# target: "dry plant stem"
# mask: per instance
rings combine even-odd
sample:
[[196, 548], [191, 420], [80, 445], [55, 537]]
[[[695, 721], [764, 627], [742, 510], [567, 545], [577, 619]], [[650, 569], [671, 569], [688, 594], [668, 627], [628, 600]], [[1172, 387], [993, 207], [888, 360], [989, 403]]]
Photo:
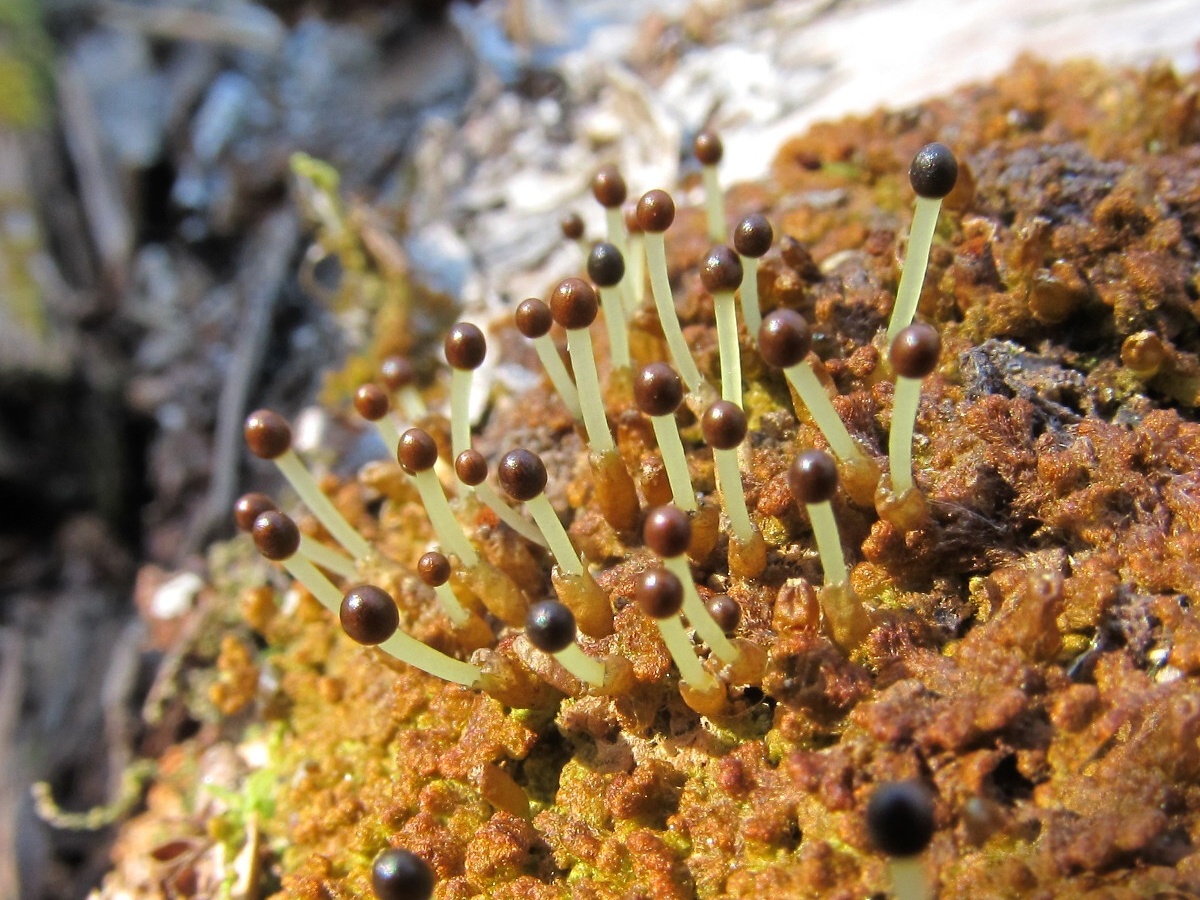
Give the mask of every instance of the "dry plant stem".
[[895, 382], [891, 430], [889, 436], [889, 461], [892, 490], [896, 496], [902, 496], [914, 486], [912, 467], [912, 448], [915, 423], [922, 385], [921, 379], [898, 376]]
[[577, 420], [583, 419], [577, 390], [552, 338], [548, 334], [533, 339], [535, 349], [552, 384], [570, 413]]
[[708, 233], [713, 242], [723, 244], [727, 242], [724, 201], [719, 181], [718, 165], [703, 165], [702, 170], [702, 178], [705, 196], [705, 208]]
[[615, 446], [610, 450], [589, 452], [589, 463], [594, 483], [596, 500], [603, 516], [612, 528], [619, 532], [628, 531], [636, 528], [640, 514], [640, 509], [636, 486]]
[[925, 277], [929, 255], [942, 201], [918, 196], [910, 232], [907, 251], [891, 319], [886, 334], [886, 340], [889, 344], [900, 331], [912, 323], [917, 309], [920, 293]]
[[578, 382], [583, 418], [590, 449], [595, 452], [612, 451], [615, 447], [605, 414], [590, 334], [586, 328], [567, 329], [568, 348]]
[[743, 267], [743, 278], [740, 288], [740, 296], [743, 319], [749, 334], [752, 345], [756, 343], [758, 334], [762, 324], [757, 278], [758, 266], [758, 257], [740, 256]]
[[626, 311], [630, 316], [643, 303], [645, 291], [646, 254], [644, 234], [628, 234], [628, 240], [627, 271], [624, 279], [630, 286], [628, 295], [623, 294], [626, 304]]
[[558, 567], [566, 574], [581, 577], [586, 571], [570, 540], [566, 530], [544, 494], [540, 494], [525, 502], [527, 507], [545, 538]]
[[369, 558], [374, 552], [369, 544], [350, 524], [321, 490], [311, 474], [305, 467], [293, 450], [289, 448], [274, 460], [278, 468], [304, 503], [339, 544], [357, 560]]
[[839, 416], [823, 386], [806, 360], [785, 369], [785, 375], [808, 410], [812, 418], [827, 440], [834, 455], [845, 462], [859, 459], [863, 455]]
[[685, 555], [663, 558], [664, 566], [679, 579], [683, 587], [684, 595], [682, 610], [689, 622], [715, 655], [725, 664], [733, 664], [738, 660], [740, 653], [706, 609], [697, 592], [687, 559]]
[[308, 535], [301, 535], [299, 553], [316, 565], [344, 578], [351, 579], [357, 577], [357, 570], [354, 561], [335, 550], [325, 545]]
[[606, 668], [603, 663], [585, 654], [577, 643], [572, 643], [564, 649], [553, 654], [554, 658], [569, 672], [577, 678], [597, 688], [603, 687], [606, 681]]
[[666, 341], [674, 363], [689, 392], [700, 393], [704, 380], [686, 344], [679, 322], [669, 282], [665, 250], [665, 240], [662, 233], [647, 232], [644, 236], [653, 297]]
[[742, 388], [740, 354], [738, 339], [735, 298], [733, 292], [719, 291], [714, 294], [715, 313], [721, 369], [722, 389], [722, 398], [742, 407]]
[[820, 503], [806, 504], [806, 508], [810, 518], [825, 576], [825, 583], [829, 585], [844, 585], [848, 580], [848, 572], [838, 530], [831, 503], [827, 500]]
[[654, 620], [671, 656], [677, 667], [684, 682], [702, 693], [708, 693], [720, 687], [716, 677], [704, 669], [692, 646], [687, 634], [677, 614], [666, 618]]
[[898, 900], [931, 900], [932, 896], [931, 887], [921, 857], [913, 857], [889, 860], [889, 871], [894, 897]]
[[473, 370], [467, 369], [451, 368], [451, 413], [450, 417], [451, 431], [452, 458], [456, 458], [461, 453], [471, 447], [470, 422], [469, 407]]
[[474, 487], [477, 497], [495, 513], [497, 517], [524, 538], [543, 547], [547, 546], [546, 540], [536, 526], [527, 520], [505, 502], [490, 484], [484, 482]]
[[756, 532], [746, 504], [738, 457], [739, 449], [713, 449], [716, 468], [717, 485], [722, 497], [734, 536], [742, 544], [747, 545], [755, 538]]
[[551, 572], [552, 585], [560, 600], [575, 616], [578, 629], [593, 638], [607, 637], [614, 632], [612, 605], [608, 597], [596, 582], [589, 572], [578, 574], [564, 572], [559, 566]]
[[447, 552], [456, 555], [467, 568], [473, 568], [479, 561], [479, 557], [467, 537], [460, 524], [454, 516], [437, 476], [432, 469], [411, 474], [439, 542]]
[[[628, 325], [619, 287], [601, 287], [599, 291], [610, 347], [610, 363], [613, 369], [626, 369], [631, 365], [628, 332]], [[628, 273], [623, 280], [628, 279]]]
[[687, 460], [674, 415], [650, 416], [655, 435], [660, 449], [675, 505], [684, 511], [691, 513], [697, 511], [697, 505], [694, 488], [691, 482]]

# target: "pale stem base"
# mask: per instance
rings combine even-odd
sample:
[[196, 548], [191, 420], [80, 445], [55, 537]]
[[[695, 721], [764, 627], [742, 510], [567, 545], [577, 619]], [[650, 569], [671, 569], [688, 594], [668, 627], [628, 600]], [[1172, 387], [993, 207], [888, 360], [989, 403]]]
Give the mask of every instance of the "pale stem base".
[[684, 597], [682, 610], [691, 625], [714, 654], [725, 664], [733, 664], [738, 660], [740, 653], [706, 609], [698, 593], [685, 555], [664, 558], [663, 562], [667, 569], [679, 579], [683, 587]]
[[820, 503], [806, 505], [813, 529], [824, 573], [826, 584], [839, 585], [846, 583], [848, 579], [848, 573], [836, 520], [830, 502], [825, 501]]
[[553, 654], [554, 658], [569, 672], [577, 678], [586, 683], [598, 688], [604, 686], [606, 679], [606, 670], [603, 663], [585, 654], [577, 643], [573, 643], [564, 649]]
[[674, 615], [663, 619], [655, 619], [656, 624], [669, 652], [677, 667], [684, 682], [702, 693], [708, 693], [718, 687], [717, 679], [703, 667], [693, 648], [678, 616]]

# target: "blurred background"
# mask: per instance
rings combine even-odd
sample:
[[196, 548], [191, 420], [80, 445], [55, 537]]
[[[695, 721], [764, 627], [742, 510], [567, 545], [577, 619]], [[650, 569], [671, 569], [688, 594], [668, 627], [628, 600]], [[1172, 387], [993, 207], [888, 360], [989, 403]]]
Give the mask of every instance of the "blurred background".
[[[634, 192], [673, 184], [687, 169], [690, 138], [702, 126], [716, 126], [726, 140], [725, 181], [765, 174], [775, 145], [816, 119], [907, 104], [1008, 68], [1021, 54], [1194, 69], [1200, 59], [1200, 20], [1193, 0], [662, 0], [494, 0], [451, 4], [442, 0], [0, 0], [0, 898], [83, 898], [104, 871], [113, 830], [102, 815], [68, 817], [137, 793], [120, 782], [131, 759], [153, 755], [197, 726], [182, 716], [146, 727], [140, 712], [164, 674], [187, 655], [189, 629], [202, 613], [206, 547], [233, 532], [228, 509], [253, 476], [241, 448], [240, 424], [247, 410], [265, 405], [304, 416], [309, 441], [336, 431], [338, 417], [313, 405], [328, 370], [369, 339], [375, 312], [387, 302], [407, 303], [412, 326], [394, 345], [436, 335], [436, 317], [421, 310], [458, 305], [484, 319], [570, 271], [579, 260], [556, 226], [564, 211], [579, 210], [596, 234], [600, 219], [585, 193], [599, 162], [619, 161]], [[373, 290], [330, 265], [330, 248], [351, 235]], [[30, 785], [44, 780], [61, 810], [50, 823], [37, 811]]]

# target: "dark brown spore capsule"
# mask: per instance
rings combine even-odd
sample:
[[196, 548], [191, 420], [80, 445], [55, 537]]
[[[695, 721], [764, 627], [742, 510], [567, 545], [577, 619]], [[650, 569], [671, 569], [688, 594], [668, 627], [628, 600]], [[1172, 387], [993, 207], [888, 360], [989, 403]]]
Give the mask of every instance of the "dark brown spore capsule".
[[387, 395], [379, 386], [369, 382], [359, 387], [355, 394], [353, 402], [356, 410], [360, 416], [369, 421], [377, 421], [387, 415], [390, 405]]
[[727, 635], [733, 633], [740, 622], [741, 614], [741, 608], [737, 601], [725, 593], [712, 596], [706, 605], [707, 610], [717, 624]]
[[506, 492], [516, 500], [523, 502], [530, 500], [541, 494], [547, 484], [547, 474], [544, 464], [538, 455], [528, 450], [521, 448], [510, 451], [502, 459], [498, 468], [498, 480]]
[[585, 229], [584, 222], [581, 216], [574, 211], [563, 216], [560, 220], [560, 228], [564, 237], [570, 240], [577, 240], [583, 237]]
[[525, 633], [527, 637], [536, 648], [546, 653], [557, 653], [571, 645], [576, 635], [576, 624], [575, 617], [565, 605], [555, 600], [547, 600], [535, 604], [527, 613]]
[[691, 523], [686, 513], [674, 506], [659, 506], [650, 511], [643, 528], [643, 538], [646, 545], [659, 556], [666, 558], [678, 556], [686, 551], [691, 539]]
[[357, 585], [344, 595], [339, 611], [339, 618], [343, 629], [355, 642], [369, 646], [380, 644], [392, 637], [399, 625], [399, 614], [395, 603], [389, 594], [375, 585]]
[[933, 800], [929, 790], [917, 780], [880, 785], [872, 795], [867, 807], [867, 827], [873, 842], [879, 850], [890, 856], [904, 858], [916, 856], [924, 851], [931, 841], [935, 828]]
[[635, 401], [642, 414], [653, 416], [671, 415], [678, 409], [683, 400], [684, 392], [682, 380], [673, 368], [666, 363], [656, 362], [642, 368], [635, 379], [634, 392]]
[[425, 584], [431, 587], [437, 587], [447, 582], [451, 574], [451, 568], [449, 560], [444, 554], [438, 551], [429, 551], [420, 557], [417, 566], [419, 576]]
[[592, 247], [587, 260], [587, 270], [589, 278], [600, 287], [605, 288], [614, 287], [619, 284], [625, 273], [625, 263], [622, 255], [616, 246], [607, 242], [598, 242]]
[[482, 331], [476, 325], [466, 322], [460, 322], [452, 326], [444, 342], [444, 350], [447, 362], [454, 368], [462, 370], [474, 370], [483, 363], [486, 353], [486, 340]]
[[437, 444], [429, 433], [419, 428], [414, 427], [405, 431], [401, 438], [397, 452], [397, 459], [404, 470], [410, 474], [420, 473], [433, 468], [436, 463], [438, 456]]
[[624, 204], [622, 208], [623, 216], [627, 232], [631, 234], [640, 234], [643, 230], [638, 217], [636, 201]]
[[598, 300], [594, 289], [584, 280], [577, 278], [568, 278], [561, 282], [551, 295], [550, 308], [554, 321], [566, 330], [588, 328], [596, 318], [598, 311]]
[[800, 454], [788, 471], [788, 482], [793, 495], [798, 502], [806, 505], [820, 503], [830, 500], [836, 492], [838, 481], [838, 475], [835, 462], [829, 454], [819, 450], [811, 450]]
[[641, 611], [652, 618], [663, 619], [678, 614], [683, 604], [683, 588], [679, 579], [671, 572], [663, 568], [655, 568], [644, 573], [635, 584], [634, 599]]
[[380, 376], [387, 388], [392, 391], [398, 391], [412, 384], [416, 375], [412, 365], [407, 358], [397, 355], [391, 355], [384, 359], [380, 368]]
[[243, 532], [250, 533], [256, 519], [263, 513], [277, 508], [273, 500], [265, 494], [256, 492], [243, 495], [235, 502], [233, 511], [235, 523], [238, 529]]
[[663, 233], [672, 225], [675, 215], [675, 205], [673, 200], [667, 192], [658, 189], [646, 192], [639, 200], [637, 206], [637, 217], [643, 231], [653, 233]]
[[743, 275], [743, 268], [740, 258], [733, 249], [725, 245], [718, 245], [712, 248], [701, 264], [700, 275], [703, 286], [711, 293], [723, 292], [732, 293], [740, 287]]
[[262, 459], [275, 459], [290, 450], [292, 437], [289, 424], [283, 417], [270, 410], [261, 409], [251, 413], [244, 422], [244, 436], [247, 446], [254, 455]]
[[376, 858], [372, 868], [372, 887], [377, 900], [429, 900], [433, 893], [435, 881], [432, 869], [422, 858], [407, 850], [393, 848], [384, 851]]
[[605, 208], [619, 207], [625, 201], [627, 194], [627, 189], [625, 181], [616, 167], [609, 165], [603, 167], [596, 172], [592, 182], [592, 191], [595, 198]]
[[742, 409], [730, 401], [720, 400], [712, 404], [703, 414], [701, 424], [705, 442], [715, 449], [727, 450], [736, 448], [744, 439], [748, 430], [747, 419]]
[[714, 130], [704, 129], [696, 135], [693, 142], [693, 152], [696, 159], [704, 166], [719, 164], [723, 156], [723, 144], [718, 134]]
[[549, 307], [544, 302], [537, 298], [530, 298], [521, 302], [517, 307], [514, 314], [515, 325], [522, 335], [530, 339], [535, 339], [541, 337], [549, 332], [554, 321]]
[[768, 365], [778, 368], [788, 368], [802, 361], [807, 354], [811, 345], [811, 337], [806, 321], [800, 313], [789, 309], [778, 309], [766, 316], [759, 330], [759, 351], [762, 358]]
[[773, 243], [773, 229], [766, 217], [760, 214], [752, 214], [747, 216], [739, 223], [734, 232], [733, 238], [736, 251], [743, 256], [755, 258], [761, 257], [767, 253]]
[[261, 555], [270, 560], [279, 561], [289, 559], [298, 551], [301, 537], [299, 530], [292, 519], [275, 508], [261, 513], [255, 518], [250, 532], [256, 547]]
[[472, 449], [467, 449], [458, 454], [455, 460], [454, 466], [457, 477], [462, 483], [472, 487], [479, 485], [486, 479], [488, 470], [486, 458], [479, 451]]
[[941, 348], [940, 336], [936, 329], [925, 323], [915, 323], [905, 328], [898, 333], [892, 343], [889, 354], [892, 367], [895, 373], [906, 378], [923, 379], [933, 372], [937, 365]]
[[913, 159], [909, 172], [910, 182], [914, 190], [919, 196], [930, 199], [942, 199], [954, 189], [958, 173], [958, 163], [952, 151], [945, 144], [934, 142], [923, 146]]

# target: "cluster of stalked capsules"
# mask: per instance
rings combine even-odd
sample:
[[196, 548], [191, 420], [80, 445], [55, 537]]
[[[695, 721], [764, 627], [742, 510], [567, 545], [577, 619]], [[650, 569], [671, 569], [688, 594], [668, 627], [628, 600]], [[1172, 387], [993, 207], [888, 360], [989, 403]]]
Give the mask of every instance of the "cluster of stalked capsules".
[[[915, 158], [909, 176], [918, 198], [896, 305], [886, 333], [895, 388], [887, 474], [851, 435], [810, 363], [809, 326], [797, 311], [778, 308], [763, 318], [757, 292], [757, 262], [771, 247], [774, 232], [764, 216], [754, 212], [734, 225], [731, 248], [717, 170], [722, 152], [719, 136], [703, 131], [693, 145], [702, 168], [708, 233], [716, 243], [700, 267], [701, 282], [713, 298], [719, 355], [719, 393], [700, 370], [682, 331], [667, 270], [665, 236], [675, 217], [675, 201], [663, 190], [650, 190], [628, 206], [625, 181], [613, 166], [596, 172], [592, 191], [606, 212], [606, 239], [588, 246], [581, 217], [573, 213], [562, 220], [563, 236], [580, 243], [589, 280], [568, 277], [553, 290], [547, 303], [533, 297], [516, 306], [515, 326], [533, 345], [553, 387], [585, 438], [597, 509], [628, 547], [640, 539], [654, 561], [638, 578], [632, 600], [655, 624], [679, 674], [683, 700], [703, 715], [720, 716], [730, 709], [727, 685], [758, 685], [767, 659], [764, 648], [732, 634], [741, 611], [727, 594], [702, 603], [690, 565], [709, 561], [723, 513], [730, 576], [755, 579], [767, 564], [768, 548], [746, 504], [741, 471], [752, 462], [742, 388], [742, 344], [783, 374], [792, 391], [797, 414], [814, 422], [830, 449], [799, 452], [787, 476], [790, 490], [811, 524], [826, 582], [819, 593], [827, 633], [848, 654], [861, 645], [872, 625], [871, 615], [854, 593], [831, 501], [842, 485], [852, 503], [870, 505], [902, 530], [919, 526], [927, 513], [913, 478], [911, 449], [922, 380], [936, 367], [941, 341], [931, 325], [912, 324], [941, 200], [954, 186], [958, 164], [944, 145], [928, 144]], [[260, 493], [240, 498], [234, 516], [265, 557], [277, 561], [336, 616], [349, 636], [442, 678], [489, 692], [511, 706], [532, 706], [550, 697], [525, 665], [495, 648], [496, 629], [521, 629], [526, 641], [574, 676], [579, 690], [617, 695], [634, 684], [628, 659], [596, 652], [599, 642], [613, 633], [616, 601], [600, 587], [545, 494], [548, 477], [543, 460], [525, 447], [506, 452], [497, 465], [497, 482], [532, 522], [488, 484], [488, 461], [472, 444], [468, 405], [473, 372], [484, 360], [488, 344], [481, 328], [462, 321], [452, 328], [443, 347], [451, 374], [449, 425], [452, 467], [445, 467], [435, 437], [421, 425], [428, 415], [407, 360], [392, 356], [380, 368], [381, 385], [364, 384], [353, 398], [356, 410], [376, 427], [421, 498], [437, 543], [417, 564], [419, 579], [432, 590], [465, 650], [476, 650], [469, 663], [431, 648], [403, 632], [395, 600], [377, 585], [356, 583], [364, 573], [400, 564], [382, 558], [326, 498], [293, 450], [287, 421], [267, 410], [246, 419], [245, 438], [254, 455], [272, 460], [341, 551], [301, 534], [295, 523]], [[462, 523], [479, 501], [522, 538], [549, 551], [554, 597], [532, 597], [507, 574], [483, 558]], [[901, 785], [880, 791], [869, 815], [871, 831], [881, 850], [910, 861], [921, 850], [895, 834], [932, 826], [919, 789]], [[668, 489], [643, 482], [641, 494], [619, 451], [607, 414], [632, 400], [653, 425]], [[675, 414], [686, 404], [700, 420], [704, 441], [711, 450], [721, 502], [697, 494]], [[376, 892], [383, 898], [406, 878], [427, 895], [426, 870], [399, 851], [388, 851], [375, 866]], [[629, 337], [635, 314], [641, 314], [647, 282], [668, 360], [638, 358]], [[900, 866], [894, 875], [900, 896], [921, 897], [920, 876]], [[607, 370], [599, 368], [590, 330], [599, 315], [605, 318]], [[551, 333], [556, 325], [565, 333], [569, 370]]]

